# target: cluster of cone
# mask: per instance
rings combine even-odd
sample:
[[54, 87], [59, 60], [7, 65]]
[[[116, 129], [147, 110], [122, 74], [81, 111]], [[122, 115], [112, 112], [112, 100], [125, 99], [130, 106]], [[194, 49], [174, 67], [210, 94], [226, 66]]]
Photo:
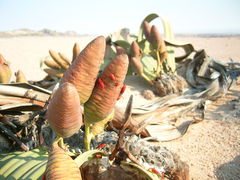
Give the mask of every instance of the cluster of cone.
[[11, 74], [12, 74], [8, 63], [2, 55], [0, 53], [0, 83], [7, 83], [9, 82], [11, 78]]
[[[110, 62], [99, 76], [98, 75], [100, 65], [102, 64], [105, 51], [105, 39], [103, 36], [99, 36], [87, 45], [87, 47], [75, 58], [73, 62], [66, 71], [61, 79], [60, 86], [58, 89], [53, 95], [48, 106], [47, 115], [48, 122], [58, 137], [66, 138], [71, 136], [79, 130], [83, 123], [82, 114], [84, 114], [85, 134], [85, 145], [87, 150], [89, 150], [91, 138], [102, 130], [107, 122], [112, 119], [114, 112], [114, 106], [125, 87], [123, 84], [128, 68], [128, 58], [126, 54], [118, 55]], [[52, 152], [50, 154], [45, 175], [46, 179], [56, 179], [62, 177], [70, 179], [79, 178], [81, 176], [78, 168], [75, 167], [75, 163], [57, 143], [54, 143]], [[62, 171], [66, 166], [69, 171]], [[84, 107], [84, 112], [82, 112], [81, 105]]]
[[[160, 34], [160, 33], [155, 25], [152, 25], [152, 26], [146, 21], [145, 20], [143, 24], [144, 34], [146, 38], [151, 44], [156, 51], [159, 52], [160, 56], [161, 56], [160, 59], [161, 63], [165, 60], [167, 56], [167, 52], [165, 43], [163, 39]], [[155, 57], [155, 53], [153, 56]]]
[[[186, 81], [180, 76], [176, 75], [174, 68], [175, 69], [176, 68], [170, 67], [166, 68], [166, 66], [170, 66], [166, 61], [165, 65], [164, 62], [166, 59], [168, 54], [167, 51], [165, 41], [164, 41], [155, 25], [151, 26], [147, 21], [143, 21], [143, 29], [146, 40], [150, 43], [150, 48], [152, 49], [149, 53], [153, 58], [157, 60], [157, 66], [155, 70], [152, 74], [149, 74], [149, 72], [145, 73], [146, 72], [143, 65], [141, 60], [143, 55], [142, 50], [139, 45], [138, 42], [134, 41], [131, 45], [130, 52], [130, 63], [133, 68], [134, 71], [148, 82], [149, 84], [154, 86], [155, 90], [155, 91], [159, 96], [163, 96], [174, 93], [181, 94], [186, 86], [187, 86]], [[170, 71], [166, 70], [170, 68]]]
[[146, 80], [150, 85], [154, 85], [154, 81], [156, 77], [159, 77], [163, 70], [162, 65], [162, 64], [167, 57], [167, 52], [165, 43], [163, 39], [160, 34], [160, 33], [155, 25], [151, 26], [147, 21], [143, 21], [143, 29], [146, 40], [147, 41], [149, 42], [150, 46], [150, 51], [148, 52], [156, 61], [157, 59], [157, 64], [156, 69], [151, 73], [153, 74], [146, 73], [144, 66], [141, 60], [144, 54], [143, 51], [140, 46], [139, 43], [141, 44], [141, 42], [133, 41], [130, 48], [130, 53], [129, 53], [131, 68], [132, 66], [133, 71]]
[[[9, 64], [1, 54], [0, 55], [0, 83], [8, 83], [10, 82], [12, 73], [10, 68]], [[20, 83], [27, 82], [27, 80], [25, 76], [21, 70], [18, 70], [15, 74], [16, 78], [16, 82]]]
[[[71, 64], [71, 62], [64, 54], [60, 52], [58, 53], [53, 50], [49, 50], [49, 53], [52, 59], [53, 60], [47, 59], [44, 60], [44, 64], [48, 67], [43, 70], [50, 76], [52, 76], [56, 77], [61, 78], [66, 70], [68, 69]], [[72, 61], [80, 54], [80, 48], [78, 43], [75, 43], [73, 48], [73, 52]]]
[[101, 35], [88, 44], [86, 48], [75, 58], [73, 62], [66, 71], [61, 79], [60, 86], [54, 94], [48, 106], [47, 118], [50, 125], [58, 137], [66, 138], [71, 136], [79, 130], [83, 123], [81, 105], [83, 105], [84, 109], [85, 139], [85, 145], [87, 150], [89, 150], [91, 138], [98, 133], [100, 133], [99, 129], [103, 130], [105, 124], [112, 119], [114, 111], [114, 106], [125, 87], [123, 84], [128, 68], [128, 58], [126, 54], [117, 55], [106, 67], [98, 77], [99, 68], [103, 61], [105, 50], [105, 38]]

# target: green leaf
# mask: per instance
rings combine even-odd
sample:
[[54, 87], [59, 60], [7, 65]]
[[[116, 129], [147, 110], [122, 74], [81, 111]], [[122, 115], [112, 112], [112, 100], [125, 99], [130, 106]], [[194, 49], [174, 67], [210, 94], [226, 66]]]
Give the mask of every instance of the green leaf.
[[131, 46], [129, 42], [122, 40], [118, 40], [114, 42], [113, 41], [114, 45], [119, 46], [123, 48], [124, 48], [127, 52], [130, 47]]
[[167, 46], [171, 46], [177, 48], [183, 48], [185, 52], [185, 54], [181, 56], [175, 57], [175, 61], [178, 62], [180, 62], [187, 57], [195, 50], [192, 44], [190, 43], [181, 43], [174, 41], [165, 40], [165, 42]]
[[156, 73], [155, 73], [157, 66], [157, 61], [151, 56], [147, 54], [143, 54], [142, 59], [141, 57], [141, 61], [144, 67], [144, 73], [150, 80], [154, 80], [156, 77]]
[[138, 43], [139, 45], [139, 46], [144, 54], [150, 54], [153, 50], [153, 49], [150, 43], [145, 39], [144, 39]]
[[41, 177], [45, 170], [48, 157], [47, 153], [38, 149], [35, 149], [30, 151], [24, 152], [14, 152], [5, 154], [1, 156], [0, 165], [0, 179], [31, 179], [32, 177], [36, 177], [34, 179], [42, 178]]

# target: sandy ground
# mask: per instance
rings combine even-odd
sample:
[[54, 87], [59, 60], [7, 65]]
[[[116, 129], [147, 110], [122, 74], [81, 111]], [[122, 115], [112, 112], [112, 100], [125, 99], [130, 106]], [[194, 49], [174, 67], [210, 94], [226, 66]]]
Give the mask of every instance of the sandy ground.
[[[90, 41], [94, 38], [93, 36], [73, 37], [51, 37], [27, 36], [24, 37], [0, 38], [0, 52], [10, 64], [12, 71], [15, 72], [19, 70], [19, 69], [23, 71], [25, 75], [28, 80], [39, 80], [46, 76], [46, 73], [40, 69], [40, 61], [50, 54], [47, 52], [51, 49], [65, 54], [70, 60], [72, 57], [72, 49], [75, 42], [79, 42], [80, 48], [84, 48], [87, 44]], [[11, 80], [15, 80], [14, 74]]]
[[[186, 134], [181, 138], [168, 142], [161, 143], [162, 145], [175, 152], [182, 158], [180, 159], [184, 161], [189, 165], [190, 175], [191, 179], [198, 180], [216, 179], [223, 180], [240, 180], [240, 112], [239, 114], [240, 107], [240, 84], [239, 84], [233, 88], [223, 97], [212, 103], [207, 109], [204, 121], [191, 125]], [[190, 119], [194, 118], [191, 114]]]
[[[64, 53], [67, 57], [72, 58], [72, 48], [75, 42], [79, 43], [81, 48], [84, 48], [89, 41], [94, 38], [93, 36], [71, 37], [47, 37], [29, 36], [24, 37], [0, 38], [0, 52], [10, 64], [12, 71], [15, 72], [19, 69], [21, 69], [29, 80], [39, 80], [43, 78], [46, 74], [40, 68], [40, 61], [47, 56], [49, 56], [48, 51], [50, 49], [60, 52]], [[239, 49], [240, 45], [240, 37], [213, 38], [182, 37], [177, 37], [176, 40], [183, 42], [192, 43], [196, 49], [205, 49], [209, 55], [221, 61], [229, 61], [229, 57], [236, 61], [240, 62], [240, 53]], [[11, 79], [14, 80], [14, 75]]]
[[240, 62], [240, 50], [239, 52], [240, 44], [240, 37], [215, 37], [209, 38], [191, 37], [176, 37], [176, 40], [181, 42], [192, 43], [196, 50], [203, 49], [205, 49], [208, 55], [212, 57], [217, 60], [221, 61], [226, 62], [230, 61], [230, 58], [237, 62]]
[[[182, 138], [169, 142], [162, 143], [162, 144], [178, 154], [182, 160], [186, 161], [190, 168], [190, 175], [191, 179], [199, 180], [212, 179], [230, 179], [234, 180], [240, 179], [240, 115], [239, 110], [235, 108], [235, 104], [240, 104], [240, 85], [237, 85], [224, 97], [217, 100], [210, 106], [205, 121], [192, 125], [187, 132]], [[51, 49], [62, 52], [71, 58], [72, 54], [72, 48], [74, 43], [77, 41], [82, 49], [93, 37], [16, 37], [14, 38], [0, 38], [0, 52], [11, 64], [11, 68], [14, 72], [21, 69], [29, 80], [40, 80], [46, 75], [39, 67], [41, 59], [48, 55], [48, 50]], [[178, 37], [177, 40], [185, 42], [191, 42], [196, 49], [205, 49], [208, 54], [214, 58], [223, 62], [229, 62], [230, 58], [237, 62], [240, 62], [240, 53], [239, 49], [240, 45], [240, 37], [209, 38], [189, 37]]]

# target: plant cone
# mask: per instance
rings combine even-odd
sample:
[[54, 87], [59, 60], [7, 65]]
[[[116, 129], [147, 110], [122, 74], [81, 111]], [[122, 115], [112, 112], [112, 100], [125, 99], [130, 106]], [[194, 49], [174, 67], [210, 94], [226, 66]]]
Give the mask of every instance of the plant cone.
[[0, 54], [0, 83], [8, 83], [10, 81], [11, 77], [11, 71], [9, 66], [7, 62], [4, 57]]
[[71, 157], [67, 155], [65, 151], [61, 148], [56, 145], [58, 144], [53, 144], [52, 150], [49, 155], [49, 156], [45, 173], [46, 180], [61, 180], [59, 179], [66, 180], [74, 180], [72, 179], [81, 180], [81, 178], [82, 180], [80, 171], [75, 162]]
[[82, 124], [82, 114], [79, 96], [77, 91], [75, 87], [72, 84], [68, 83], [63, 83], [59, 88], [53, 95], [52, 99], [50, 101], [47, 112], [47, 118], [50, 125], [53, 130], [55, 131], [56, 135], [61, 137], [66, 138], [71, 136], [79, 130]]
[[57, 70], [61, 69], [61, 66], [59, 65], [54, 61], [47, 59], [45, 61], [44, 59], [44, 64], [50, 68], [57, 69]]
[[133, 41], [131, 45], [130, 52], [131, 56], [130, 54], [130, 64], [133, 68], [134, 72], [135, 72], [140, 75], [142, 74], [144, 70], [143, 71], [143, 66], [141, 61], [140, 59], [142, 55], [141, 50], [137, 42], [135, 41]]
[[68, 82], [74, 85], [78, 91], [80, 97], [81, 103], [85, 103], [89, 98], [92, 92], [100, 67], [103, 62], [103, 60], [105, 49], [106, 44], [105, 39], [103, 36], [99, 36], [87, 45], [87, 47], [83, 50], [81, 52], [74, 61], [68, 69], [64, 74], [61, 80], [61, 83]]
[[84, 121], [90, 124], [98, 122], [104, 119], [111, 113], [120, 94], [127, 71], [129, 62], [128, 63], [128, 58], [126, 54], [123, 54], [116, 56], [106, 67], [98, 79], [91, 96], [88, 101], [84, 104]]
[[58, 53], [52, 50], [49, 50], [49, 53], [53, 60], [60, 66], [62, 67], [60, 68], [66, 69], [64, 70], [68, 69], [69, 65], [69, 63], [64, 60], [60, 57]]
[[[90, 146], [91, 138], [98, 133], [102, 132], [107, 122], [112, 120], [114, 113], [113, 109], [117, 100], [119, 99], [124, 88], [123, 84], [128, 68], [128, 57], [126, 54], [122, 54], [116, 56], [106, 67], [98, 79], [91, 96], [88, 101], [84, 105], [84, 112], [85, 134], [85, 139], [84, 139], [86, 150], [90, 150]], [[90, 129], [90, 124], [93, 124], [92, 133]]]
[[73, 48], [73, 52], [72, 61], [73, 62], [80, 53], [80, 47], [78, 43], [75, 43]]
[[25, 76], [21, 70], [18, 70], [15, 74], [16, 78], [16, 82], [21, 83], [27, 83], [28, 82]]
[[92, 135], [95, 136], [103, 132], [106, 127], [107, 123], [113, 119], [115, 112], [115, 110], [111, 110], [113, 111], [104, 119], [98, 122], [94, 123], [91, 129], [92, 129]]
[[142, 74], [144, 70], [143, 67], [143, 66], [139, 57], [138, 58], [136, 57], [131, 57], [130, 60], [130, 62], [133, 68], [134, 72], [135, 72], [140, 75]]
[[63, 76], [63, 72], [58, 70], [52, 69], [43, 69], [48, 75], [60, 78]]
[[126, 50], [122, 47], [120, 46], [116, 46], [116, 54], [118, 55], [122, 54], [126, 54]]
[[133, 41], [131, 45], [131, 47], [130, 51], [131, 57], [140, 57], [142, 55], [141, 50], [137, 42], [135, 41]]
[[69, 59], [62, 53], [59, 52], [58, 54], [63, 61], [65, 61], [65, 63], [69, 66], [71, 63]]
[[156, 26], [154, 24], [151, 29], [150, 36], [150, 43], [152, 44], [153, 48], [157, 50], [157, 52], [158, 50], [160, 54], [166, 51], [166, 48], [165, 43], [160, 34]]
[[143, 24], [143, 28], [144, 34], [147, 40], [150, 41], [150, 39], [151, 25], [146, 21], [144, 21]]

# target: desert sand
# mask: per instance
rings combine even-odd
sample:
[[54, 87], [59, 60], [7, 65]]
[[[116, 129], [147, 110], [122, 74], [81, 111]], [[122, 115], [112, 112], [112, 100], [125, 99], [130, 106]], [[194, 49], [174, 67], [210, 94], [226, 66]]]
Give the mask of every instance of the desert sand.
[[[48, 54], [49, 49], [64, 53], [68, 57], [71, 59], [72, 55], [72, 48], [75, 42], [79, 43], [82, 49], [86, 46], [88, 42], [92, 40], [96, 36], [78, 36], [74, 37], [54, 36], [26, 36], [24, 37], [20, 37], [0, 38], [0, 52], [10, 64], [12, 71], [15, 72], [20, 69], [25, 73], [27, 79], [32, 80], [39, 80], [43, 78], [46, 74], [40, 68], [40, 61], [50, 54]], [[220, 61], [226, 62], [230, 61], [230, 58], [237, 62], [240, 62], [240, 53], [239, 49], [240, 45], [240, 37], [221, 37], [217, 38], [215, 37], [211, 38], [189, 37], [176, 37], [176, 40], [181, 42], [192, 43], [196, 49], [205, 49], [208, 54], [214, 58]], [[14, 80], [14, 77], [11, 78]]]
[[[236, 104], [240, 104], [240, 84], [231, 89], [227, 95], [219, 99], [212, 104], [209, 110], [209, 114], [206, 116], [206, 120], [191, 126], [186, 134], [182, 138], [169, 142], [165, 142], [161, 144], [178, 154], [182, 160], [186, 161], [190, 168], [190, 175], [191, 179], [201, 180], [210, 179], [240, 179], [240, 113], [235, 109]], [[80, 44], [82, 50], [90, 40], [94, 38], [94, 36], [71, 37], [47, 37], [28, 36], [26, 37], [22, 37], [0, 38], [0, 52], [10, 63], [12, 71], [15, 72], [20, 69], [24, 72], [28, 80], [41, 80], [46, 74], [40, 68], [40, 62], [44, 57], [49, 56], [48, 51], [50, 49], [61, 52], [67, 55], [70, 59], [72, 55], [72, 47], [76, 41]], [[192, 43], [196, 49], [205, 49], [208, 54], [215, 59], [224, 62], [229, 62], [230, 58], [236, 62], [240, 62], [240, 53], [239, 49], [240, 45], [240, 37], [210, 37], [206, 38], [196, 37], [177, 37], [176, 39], [181, 42]], [[12, 81], [16, 78], [12, 77]]]
[[[40, 63], [45, 57], [49, 56], [49, 49], [55, 50], [55, 51], [63, 53], [70, 59], [72, 58], [72, 49], [75, 42], [79, 42], [80, 48], [84, 48], [90, 40], [91, 41], [95, 36], [87, 36], [79, 37], [81, 36], [73, 37], [67, 37], [61, 36], [57, 37], [53, 36], [43, 36], [45, 37], [37, 36], [26, 36], [24, 37], [0, 38], [0, 52], [10, 64], [12, 71], [15, 72], [19, 70], [19, 69], [23, 71], [25, 75], [28, 80], [39, 80], [45, 77], [46, 73], [40, 69]], [[13, 75], [12, 80], [15, 80], [15, 77]]]

